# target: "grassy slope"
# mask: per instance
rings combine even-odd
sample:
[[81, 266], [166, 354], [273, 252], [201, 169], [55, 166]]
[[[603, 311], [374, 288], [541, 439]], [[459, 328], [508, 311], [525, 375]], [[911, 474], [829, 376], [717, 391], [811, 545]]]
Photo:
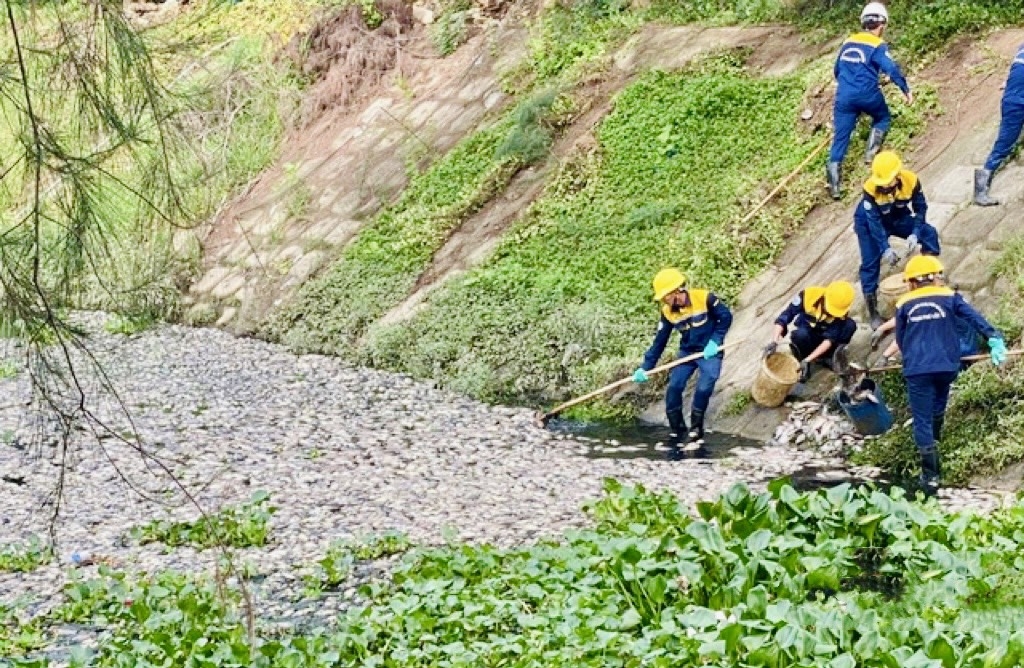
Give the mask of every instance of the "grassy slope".
[[781, 177], [810, 149], [791, 121], [806, 86], [798, 76], [764, 83], [749, 78], [733, 63], [721, 58], [687, 74], [652, 74], [623, 91], [597, 133], [599, 151], [571, 160], [485, 265], [445, 289], [414, 322], [373, 332], [365, 356], [371, 363], [441, 378], [453, 386], [491, 400], [584, 389], [632, 363], [645, 344], [655, 317], [648, 296], [649, 276], [663, 264], [677, 264], [728, 299], [770, 258], [781, 242], [781, 220], [764, 216], [753, 229], [730, 233], [729, 222], [737, 220], [745, 204], [742, 196], [766, 180]]

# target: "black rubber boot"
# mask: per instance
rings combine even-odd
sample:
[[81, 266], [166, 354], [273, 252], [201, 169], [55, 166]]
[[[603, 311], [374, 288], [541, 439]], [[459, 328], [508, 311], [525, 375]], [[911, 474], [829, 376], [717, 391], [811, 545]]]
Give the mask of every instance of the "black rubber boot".
[[682, 409], [678, 410], [667, 412], [667, 414], [671, 435], [673, 438], [680, 438], [686, 433], [687, 429], [683, 416]]
[[988, 195], [992, 177], [992, 171], [984, 169], [976, 169], [974, 172], [974, 204], [985, 207], [998, 205], [999, 201]]
[[872, 128], [869, 135], [865, 156], [865, 164], [870, 165], [875, 157], [881, 149], [887, 132]]
[[920, 480], [921, 486], [926, 495], [932, 496], [936, 494], [938, 490], [941, 472], [940, 467], [940, 459], [938, 450], [936, 446], [932, 446], [920, 450], [921, 470], [922, 470]]
[[841, 178], [839, 162], [829, 162], [827, 165], [827, 179], [830, 196], [835, 200], [840, 200], [842, 196], [840, 186]]
[[687, 444], [698, 444], [704, 441], [704, 419], [705, 411], [696, 409], [691, 410], [691, 427], [688, 434]]
[[940, 442], [942, 437], [942, 432], [944, 425], [944, 415], [934, 416], [932, 421], [933, 433], [933, 438], [936, 442]]
[[884, 322], [878, 310], [877, 299], [877, 293], [870, 293], [865, 295], [865, 300], [868, 308], [871, 328], [873, 331], [878, 329]]

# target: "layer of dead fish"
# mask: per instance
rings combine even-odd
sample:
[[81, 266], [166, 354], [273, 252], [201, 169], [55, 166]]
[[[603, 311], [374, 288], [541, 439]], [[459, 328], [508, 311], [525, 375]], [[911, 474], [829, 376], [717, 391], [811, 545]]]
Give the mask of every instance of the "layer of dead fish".
[[[795, 446], [815, 449], [827, 456], [843, 455], [862, 448], [863, 438], [855, 429], [853, 425], [841, 412], [830, 410], [826, 404], [812, 401], [805, 401], [790, 405], [791, 411], [786, 421], [776, 428], [770, 443], [779, 446]], [[853, 400], [866, 401], [877, 401], [870, 392], [864, 392], [862, 396], [855, 396]]]

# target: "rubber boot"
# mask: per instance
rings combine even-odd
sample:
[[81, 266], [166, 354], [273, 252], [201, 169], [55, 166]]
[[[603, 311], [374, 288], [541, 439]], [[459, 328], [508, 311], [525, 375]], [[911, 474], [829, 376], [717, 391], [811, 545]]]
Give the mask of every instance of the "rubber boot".
[[840, 186], [841, 178], [839, 162], [829, 162], [827, 165], [827, 177], [829, 192], [833, 200], [840, 200], [842, 196]]
[[688, 434], [687, 445], [698, 445], [704, 441], [704, 419], [705, 411], [696, 409], [691, 410], [691, 427]]
[[937, 442], [941, 441], [943, 426], [944, 428], [944, 414], [942, 415], [934, 416], [932, 424], [933, 430], [933, 439]]
[[667, 412], [670, 430], [670, 437], [675, 438], [680, 438], [686, 433], [687, 429], [683, 416], [682, 409]]
[[873, 331], [878, 329], [883, 324], [883, 320], [878, 310], [877, 299], [877, 293], [870, 293], [865, 295], [865, 300], [868, 308], [871, 328]]
[[941, 472], [940, 467], [940, 458], [937, 446], [933, 445], [920, 450], [921, 470], [922, 470], [920, 480], [921, 486], [926, 495], [931, 496], [935, 495], [938, 490]]
[[875, 157], [881, 149], [887, 132], [872, 128], [869, 135], [865, 156], [865, 164], [870, 165]]
[[999, 201], [991, 197], [989, 192], [992, 176], [992, 171], [984, 169], [976, 169], [974, 172], [974, 204], [984, 207], [998, 205]]

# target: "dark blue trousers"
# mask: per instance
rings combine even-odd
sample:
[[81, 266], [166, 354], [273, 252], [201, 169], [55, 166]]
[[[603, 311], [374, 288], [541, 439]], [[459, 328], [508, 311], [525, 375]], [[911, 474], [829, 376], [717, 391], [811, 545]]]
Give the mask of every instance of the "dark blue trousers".
[[884, 97], [880, 91], [876, 97], [866, 98], [854, 98], [848, 99], [837, 96], [834, 105], [834, 135], [830, 155], [830, 162], [842, 162], [847, 152], [850, 140], [860, 114], [868, 114], [872, 119], [872, 127], [883, 132], [887, 132], [891, 123], [891, 115]]
[[946, 405], [949, 401], [949, 388], [958, 375], [955, 370], [938, 373], [926, 373], [906, 377], [907, 385], [907, 397], [910, 401], [910, 413], [914, 419], [914, 443], [919, 451], [935, 446], [935, 435], [932, 431], [932, 420], [946, 414]]
[[1001, 121], [998, 136], [985, 164], [985, 169], [992, 171], [997, 170], [1012, 151], [1024, 128], [1024, 100], [1015, 98], [1009, 99], [1004, 98], [1001, 104]]
[[683, 395], [687, 384], [694, 373], [699, 370], [699, 374], [691, 407], [696, 410], [706, 411], [716, 383], [721, 374], [722, 356], [717, 356], [710, 359], [701, 359], [674, 367], [670, 373], [669, 383], [666, 392], [666, 412], [681, 411], [683, 406]]
[[[877, 291], [881, 272], [881, 258], [886, 248], [878, 245], [870, 233], [866, 219], [855, 216], [854, 229], [858, 239], [861, 258], [859, 274], [863, 293], [870, 294]], [[886, 221], [885, 230], [890, 235], [905, 239], [912, 234], [917, 236], [923, 253], [931, 255], [940, 255], [940, 246], [937, 230], [918, 216], [908, 214], [893, 221]]]

